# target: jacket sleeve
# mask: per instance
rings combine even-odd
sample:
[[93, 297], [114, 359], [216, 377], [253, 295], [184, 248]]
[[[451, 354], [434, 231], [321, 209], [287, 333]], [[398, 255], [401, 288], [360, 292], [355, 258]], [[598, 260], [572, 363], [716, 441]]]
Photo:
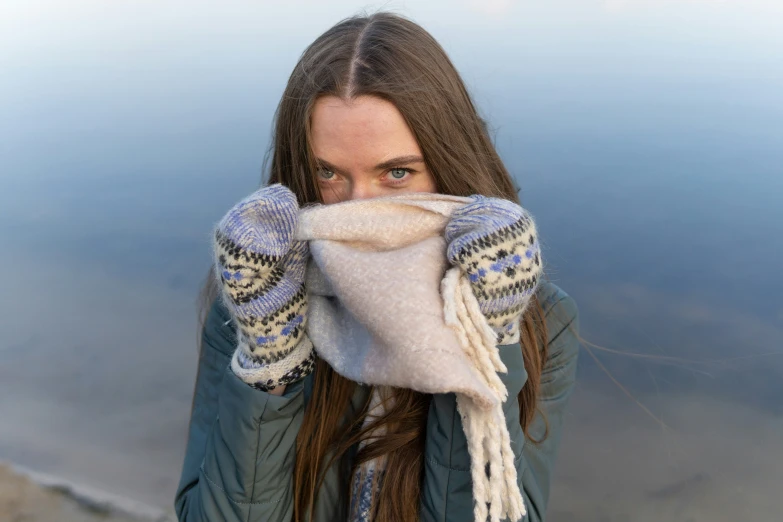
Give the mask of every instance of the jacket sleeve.
[[[518, 402], [510, 398], [517, 396], [527, 380], [520, 344], [499, 346], [501, 357], [509, 372], [500, 376], [509, 391], [509, 399], [504, 405], [504, 411], [514, 450], [518, 479], [527, 510], [526, 522], [539, 522], [545, 520], [552, 472], [562, 430], [566, 407], [575, 382], [578, 350], [578, 313], [575, 301], [561, 290], [555, 287], [554, 294], [542, 298], [548, 330], [548, 357], [541, 379], [541, 387], [538, 405], [540, 410], [529, 428], [530, 440], [525, 437], [520, 424]], [[469, 454], [461, 420], [456, 408], [455, 394], [435, 394], [432, 400], [428, 417], [425, 451], [425, 474], [421, 499], [420, 520], [431, 522], [473, 522], [473, 501]]]
[[275, 396], [250, 387], [233, 374], [229, 366], [230, 357], [236, 344], [235, 335], [228, 323], [228, 311], [217, 301], [209, 312], [203, 333], [183, 470], [175, 499], [175, 508], [179, 522], [201, 522], [212, 521], [233, 522], [290, 521], [293, 513], [293, 473], [295, 441], [303, 416], [302, 381], [289, 385], [283, 396]]

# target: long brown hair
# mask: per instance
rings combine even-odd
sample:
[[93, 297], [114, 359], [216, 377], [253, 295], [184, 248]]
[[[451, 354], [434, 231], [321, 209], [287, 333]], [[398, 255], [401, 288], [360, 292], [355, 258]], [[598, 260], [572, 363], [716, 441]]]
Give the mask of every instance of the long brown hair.
[[[287, 185], [297, 196], [301, 205], [320, 201], [319, 187], [315, 180], [316, 164], [310, 141], [310, 115], [317, 98], [331, 94], [345, 99], [368, 95], [385, 99], [397, 107], [415, 136], [440, 193], [464, 196], [480, 194], [518, 201], [516, 190], [460, 77], [444, 50], [424, 28], [399, 15], [384, 12], [345, 19], [323, 33], [305, 50], [290, 77], [277, 110], [269, 168], [269, 182]], [[312, 514], [325, 471], [333, 463], [344, 462], [349, 449], [379, 424], [385, 425], [387, 435], [366, 445], [352, 462], [354, 467], [381, 454], [387, 456], [387, 467], [374, 508], [376, 522], [413, 522], [417, 520], [423, 465], [425, 430], [430, 396], [406, 389], [394, 389], [389, 412], [364, 429], [360, 429], [367, 404], [356, 418], [344, 419], [357, 384], [336, 374], [327, 363], [317, 361], [313, 389], [296, 442], [296, 460], [294, 476], [294, 521], [299, 522]], [[518, 397], [521, 423], [525, 433], [535, 414], [541, 374], [547, 354], [547, 334], [542, 307], [535, 297], [521, 321], [523, 359], [529, 377]], [[216, 292], [207, 285], [202, 302], [209, 303]], [[340, 499], [347, 504], [347, 472]]]

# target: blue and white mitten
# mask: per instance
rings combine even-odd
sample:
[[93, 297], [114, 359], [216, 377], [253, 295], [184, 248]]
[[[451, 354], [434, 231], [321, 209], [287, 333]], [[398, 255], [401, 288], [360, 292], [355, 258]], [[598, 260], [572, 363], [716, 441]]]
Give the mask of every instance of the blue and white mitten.
[[312, 372], [314, 365], [313, 346], [306, 333], [307, 295], [304, 286], [305, 269], [309, 253], [307, 243], [294, 239], [298, 222], [298, 207], [295, 195], [286, 187], [276, 184], [261, 189], [235, 205], [220, 221], [215, 232], [213, 245], [216, 273], [221, 286], [223, 301], [236, 325], [238, 344], [231, 361], [232, 370], [240, 379], [258, 389], [267, 390], [296, 381]]
[[542, 262], [535, 223], [529, 213], [516, 203], [503, 199], [480, 196], [471, 196], [472, 202], [457, 210], [452, 216], [445, 230], [445, 238], [448, 244], [447, 255], [449, 262], [454, 266], [459, 266], [468, 277], [481, 310], [498, 337], [498, 344], [509, 344], [518, 342], [520, 337], [519, 328], [520, 319], [537, 287], [542, 268]]

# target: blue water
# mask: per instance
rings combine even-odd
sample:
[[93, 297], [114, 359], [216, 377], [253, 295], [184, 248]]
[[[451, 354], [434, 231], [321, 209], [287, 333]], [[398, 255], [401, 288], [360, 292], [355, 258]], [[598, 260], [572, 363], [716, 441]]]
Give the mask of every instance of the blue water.
[[[580, 375], [554, 476], [550, 515], [555, 521], [776, 520], [776, 498], [783, 475], [783, 274], [783, 31], [783, 8], [773, 1], [560, 0], [534, 3], [498, 0], [485, 2], [386, 3], [384, 7], [408, 14], [429, 29], [448, 51], [495, 132], [496, 142], [541, 230], [549, 277], [573, 296], [580, 306], [583, 337], [600, 347], [582, 353]], [[0, 318], [0, 458], [168, 507], [178, 478], [196, 363], [195, 296], [209, 265], [209, 229], [229, 206], [259, 184], [275, 106], [298, 55], [322, 30], [366, 4], [299, 2], [273, 7], [245, 1], [222, 6], [178, 2], [17, 2], [0, 6]]]

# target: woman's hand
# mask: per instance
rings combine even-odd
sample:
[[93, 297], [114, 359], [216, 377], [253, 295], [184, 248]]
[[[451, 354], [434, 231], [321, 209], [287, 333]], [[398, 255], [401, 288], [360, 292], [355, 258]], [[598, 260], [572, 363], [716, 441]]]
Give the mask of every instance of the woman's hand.
[[305, 271], [308, 255], [308, 243], [294, 240], [298, 219], [298, 207], [295, 195], [287, 187], [277, 184], [260, 189], [234, 206], [221, 220], [215, 232], [214, 247], [216, 274], [221, 285], [223, 300], [236, 325], [238, 345], [231, 362], [234, 373], [244, 381], [262, 390], [274, 390], [277, 394], [281, 393], [285, 385], [300, 379], [312, 371], [314, 364], [312, 344], [306, 334], [307, 295], [304, 286]]
[[472, 196], [472, 202], [456, 211], [452, 216], [445, 230], [445, 238], [448, 243], [447, 256], [450, 263], [461, 268], [468, 277], [482, 312], [498, 335], [498, 344], [510, 344], [519, 341], [519, 321], [536, 289], [542, 269], [542, 264], [536, 228], [532, 217], [522, 207], [508, 200], [481, 196]]

